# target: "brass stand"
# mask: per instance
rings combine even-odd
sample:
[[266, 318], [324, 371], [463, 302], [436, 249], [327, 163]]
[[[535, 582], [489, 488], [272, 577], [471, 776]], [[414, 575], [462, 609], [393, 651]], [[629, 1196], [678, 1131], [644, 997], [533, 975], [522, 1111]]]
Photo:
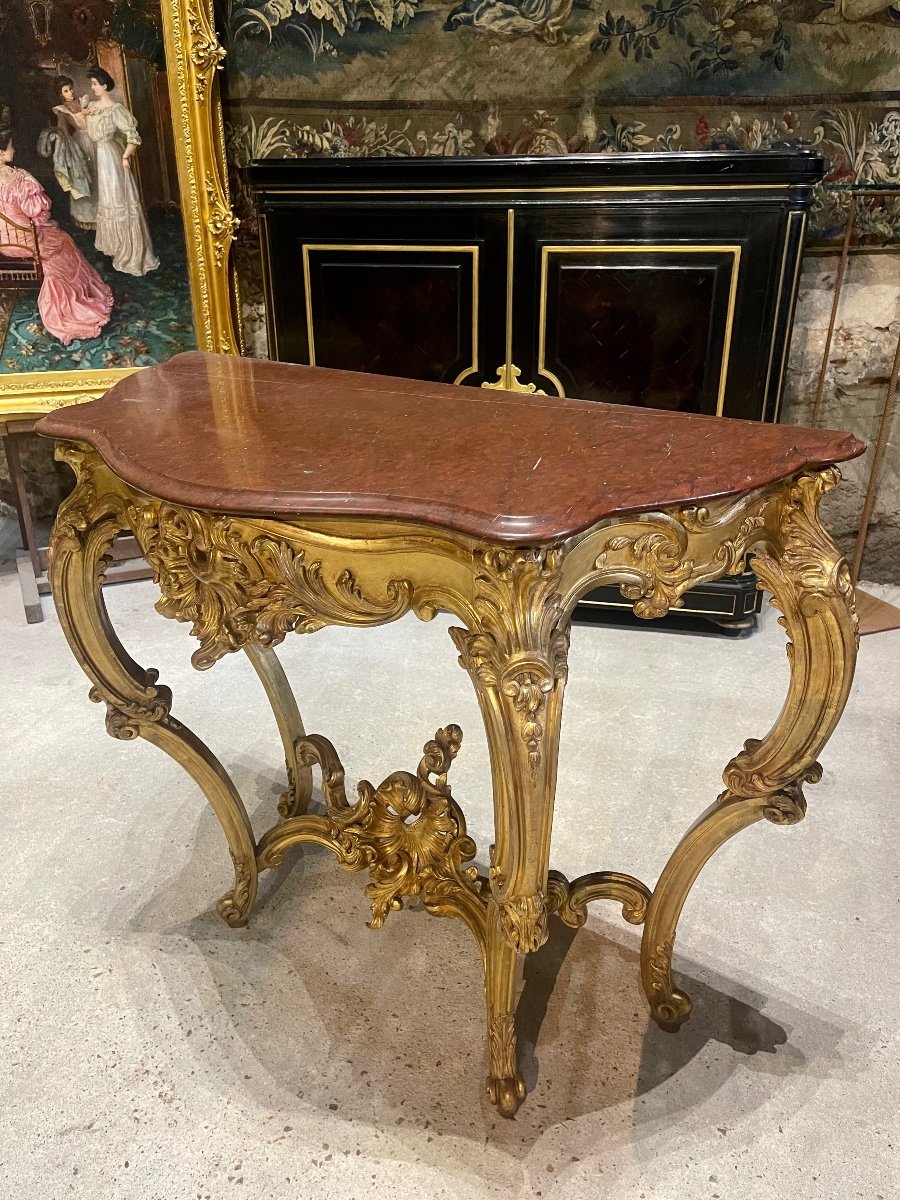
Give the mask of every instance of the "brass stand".
[[[203, 790], [222, 824], [234, 864], [234, 887], [217, 905], [229, 925], [245, 925], [255, 902], [259, 872], [277, 866], [289, 846], [310, 841], [328, 847], [347, 871], [367, 871], [373, 929], [415, 895], [429, 912], [463, 919], [478, 943], [485, 966], [489, 1096], [502, 1115], [513, 1116], [526, 1093], [518, 1066], [514, 1018], [521, 957], [545, 943], [550, 912], [577, 928], [593, 899], [615, 899], [629, 922], [644, 925], [640, 971], [653, 1018], [664, 1028], [676, 1029], [690, 1013], [690, 1000], [673, 984], [672, 953], [680, 910], [705, 861], [731, 836], [759, 819], [790, 825], [805, 815], [802, 785], [821, 777], [816, 759], [837, 722], [849, 693], [857, 647], [857, 622], [849, 568], [818, 521], [819, 499], [840, 478], [836, 468], [806, 472], [737, 498], [615, 518], [551, 547], [488, 546], [463, 534], [399, 521], [247, 518], [180, 507], [140, 493], [115, 476], [93, 449], [68, 443], [57, 452], [77, 472], [77, 486], [60, 510], [51, 545], [51, 575], [59, 616], [71, 648], [92, 681], [91, 698], [106, 704], [108, 732], [119, 739], [146, 738], [180, 762]], [[653, 890], [627, 875], [598, 871], [571, 882], [548, 865], [571, 612], [580, 595], [599, 584], [616, 583], [641, 617], [660, 617], [697, 583], [740, 571], [748, 553], [788, 632], [791, 681], [783, 712], [763, 740], [750, 740], [724, 771], [726, 790], [684, 835]], [[369, 627], [411, 612], [425, 620], [449, 610], [462, 622], [451, 634], [477, 694], [489, 741], [496, 828], [486, 877], [470, 865], [477, 852], [446, 778], [463, 736], [455, 724], [437, 731], [414, 774], [398, 770], [376, 787], [362, 781], [354, 804], [347, 800], [341, 763], [326, 738], [308, 734], [273, 649], [290, 631], [310, 632], [330, 623]], [[160, 586], [160, 613], [190, 623], [199, 643], [193, 665], [205, 670], [228, 652], [246, 649], [272, 704], [284, 747], [289, 786], [278, 807], [282, 818], [257, 841], [234, 783], [211, 751], [171, 714], [171, 693], [125, 653], [108, 621], [101, 588], [115, 535], [131, 528]], [[324, 811], [309, 812], [312, 767], [321, 770]]]

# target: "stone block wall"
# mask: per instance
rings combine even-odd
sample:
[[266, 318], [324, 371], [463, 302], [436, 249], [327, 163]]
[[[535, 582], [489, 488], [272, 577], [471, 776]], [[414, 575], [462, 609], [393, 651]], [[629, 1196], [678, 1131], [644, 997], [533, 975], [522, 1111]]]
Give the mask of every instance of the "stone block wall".
[[[900, 261], [895, 253], [851, 254], [844, 280], [818, 422], [821, 427], [848, 429], [870, 445], [864, 456], [844, 466], [844, 485], [826, 498], [825, 518], [847, 555], [853, 551], [892, 364], [900, 332]], [[781, 420], [786, 423], [808, 424], [811, 420], [834, 293], [838, 259], [832, 256], [808, 255], [803, 265], [791, 353], [786, 378]], [[860, 577], [883, 583], [900, 583], [900, 411], [895, 411], [879, 476], [877, 496]], [[900, 410], [900, 396], [896, 397], [895, 410]]]

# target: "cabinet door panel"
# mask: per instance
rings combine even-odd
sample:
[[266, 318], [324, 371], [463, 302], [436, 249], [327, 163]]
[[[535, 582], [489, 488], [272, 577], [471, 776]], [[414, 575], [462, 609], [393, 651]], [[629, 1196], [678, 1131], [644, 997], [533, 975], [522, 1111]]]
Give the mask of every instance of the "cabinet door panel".
[[461, 213], [447, 238], [434, 236], [440, 225], [433, 216], [394, 209], [339, 210], [311, 208], [300, 217], [276, 213], [267, 215], [269, 252], [267, 297], [271, 356], [284, 360], [441, 382], [479, 384], [497, 359], [503, 333], [489, 317], [503, 303], [504, 247], [502, 221], [488, 214]]
[[514, 255], [516, 308], [513, 358], [524, 367], [524, 375], [546, 391], [587, 399], [683, 411], [760, 418], [760, 397], [766, 394], [775, 290], [771, 283], [780, 261], [774, 236], [783, 217], [776, 211], [757, 207], [750, 214], [694, 204], [609, 203], [582, 210], [553, 208], [516, 214]]
[[580, 250], [545, 246], [542, 266], [537, 374], [556, 383], [556, 390], [579, 398], [683, 411], [716, 413], [724, 396], [733, 309], [732, 297], [739, 268], [739, 249], [698, 252], [693, 248], [645, 251], [614, 246]]

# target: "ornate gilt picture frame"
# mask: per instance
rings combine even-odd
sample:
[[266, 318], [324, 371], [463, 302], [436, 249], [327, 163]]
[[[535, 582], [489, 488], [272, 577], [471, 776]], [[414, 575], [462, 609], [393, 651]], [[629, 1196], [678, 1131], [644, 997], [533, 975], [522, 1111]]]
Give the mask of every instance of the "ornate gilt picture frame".
[[[171, 138], [165, 137], [177, 172], [177, 196], [168, 191], [168, 208], [182, 217], [193, 328], [192, 344], [203, 350], [238, 353], [236, 286], [230, 262], [231, 244], [237, 224], [229, 203], [223, 124], [217, 75], [224, 53], [215, 34], [211, 0], [162, 0], [160, 12], [167, 90], [161, 85], [157, 110], [171, 121]], [[11, 357], [0, 372], [0, 417], [38, 413], [97, 397], [143, 364], [137, 363], [101, 369], [78, 369], [70, 353], [61, 369], [22, 370], [20, 358]], [[65, 30], [52, 26], [50, 15], [45, 28], [24, 26], [21, 36], [39, 49], [32, 56], [32, 81], [42, 75], [58, 90], [62, 80], [75, 76], [75, 99], [66, 92], [76, 120], [96, 102], [96, 90], [91, 94], [83, 46], [90, 46], [90, 61], [103, 63], [102, 47], [118, 48], [108, 37], [109, 24], [85, 30], [80, 52], [66, 43]], [[61, 235], [82, 261], [92, 257], [94, 234], [77, 220], [74, 197], [54, 155], [52, 165], [56, 180], [69, 192], [68, 202], [61, 203], [52, 179], [48, 189]], [[27, 120], [20, 133], [16, 127], [16, 103], [0, 94], [1, 126], [9, 123], [26, 151], [15, 159], [23, 179], [34, 153]], [[117, 263], [96, 256], [104, 282], [108, 280], [115, 300], [117, 281], [129, 279], [116, 274]], [[138, 158], [139, 180], [150, 173], [150, 149], [145, 145]], [[128, 107], [128, 81], [116, 79], [119, 90], [109, 93]], [[4, 227], [12, 240], [19, 236], [9, 219]], [[51, 342], [45, 321], [40, 333], [45, 343]], [[39, 325], [36, 301], [29, 299], [36, 309], [32, 330]], [[157, 359], [167, 356], [150, 346]], [[48, 110], [47, 126], [56, 128]], [[65, 126], [65, 112], [55, 122]], [[42, 270], [38, 262], [36, 293]], [[110, 58], [111, 76], [118, 74]], [[142, 154], [149, 170], [142, 171]]]

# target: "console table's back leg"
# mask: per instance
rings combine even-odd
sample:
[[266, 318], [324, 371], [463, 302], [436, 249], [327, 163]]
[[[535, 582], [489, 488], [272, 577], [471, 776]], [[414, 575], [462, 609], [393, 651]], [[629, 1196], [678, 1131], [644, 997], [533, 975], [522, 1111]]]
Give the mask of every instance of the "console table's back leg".
[[61, 626], [77, 660], [93, 683], [90, 698], [107, 706], [106, 727], [110, 735], [125, 741], [141, 737], [162, 749], [183, 766], [202, 789], [223, 826], [234, 866], [235, 886], [216, 906], [224, 919], [232, 926], [245, 925], [257, 893], [256, 849], [252, 829], [239, 794], [221, 764], [199, 738], [170, 715], [171, 690], [156, 683], [158, 672], [141, 668], [125, 651], [112, 628], [101, 591], [110, 548], [116, 535], [128, 526], [123, 498], [117, 491], [115, 478], [108, 475], [97, 457], [76, 447], [63, 447], [57, 456], [69, 462], [79, 479], [75, 489], [61, 506], [50, 542], [50, 575], [53, 594]]
[[786, 489], [780, 501], [778, 524], [762, 538], [764, 548], [754, 556], [753, 565], [761, 585], [771, 592], [789, 636], [788, 654], [791, 673], [788, 695], [777, 721], [763, 740], [750, 740], [724, 771], [725, 791], [686, 833], [664, 869], [649, 901], [641, 951], [642, 979], [654, 1019], [664, 1028], [676, 1029], [690, 1014], [691, 1002], [672, 982], [671, 963], [677, 920], [693, 882], [714, 851], [738, 831], [764, 818], [777, 825], [797, 824], [807, 811], [802, 784], [820, 780], [822, 771], [816, 760], [838, 721], [850, 691], [858, 643], [858, 626], [849, 567], [817, 519], [820, 496], [840, 478], [834, 468], [802, 476]]
[[266, 692], [276, 719], [283, 744], [289, 787], [279, 800], [278, 811], [285, 819], [307, 813], [312, 793], [312, 768], [297, 761], [297, 743], [306, 736], [298, 706], [289, 682], [274, 649], [255, 643], [247, 643], [245, 651]]

